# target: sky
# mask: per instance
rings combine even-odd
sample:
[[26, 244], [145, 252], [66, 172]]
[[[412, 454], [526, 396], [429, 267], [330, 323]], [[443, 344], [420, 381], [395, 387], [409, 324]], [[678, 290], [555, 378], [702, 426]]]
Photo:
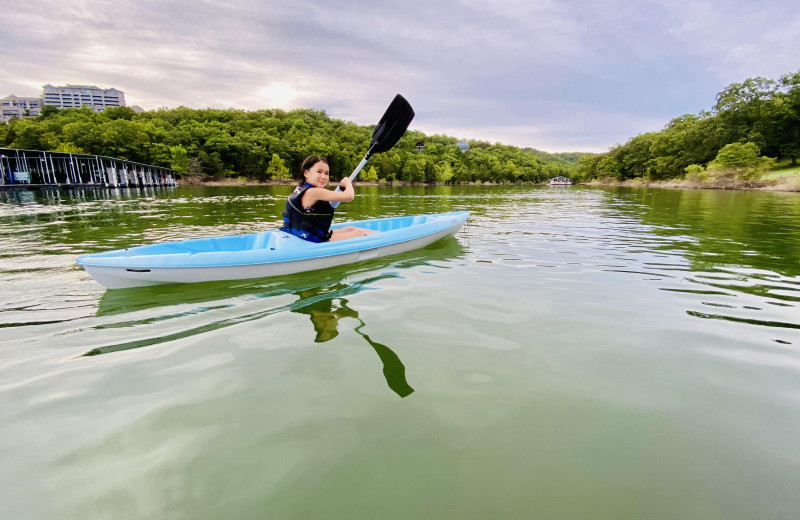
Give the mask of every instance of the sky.
[[262, 109], [316, 108], [335, 118], [366, 125], [375, 124], [396, 93], [404, 94], [416, 111], [413, 130], [559, 152], [602, 152], [643, 132], [660, 131], [672, 118], [713, 108], [716, 94], [732, 83], [759, 76], [775, 79], [800, 69], [800, 3], [795, 0], [655, 0], [651, 1], [531, 0], [405, 0], [401, 1], [329, 0], [68, 0], [28, 0], [14, 8], [5, 2], [0, 30], [0, 95], [39, 96], [43, 85], [81, 84], [123, 90], [127, 103], [149, 110], [164, 107]]

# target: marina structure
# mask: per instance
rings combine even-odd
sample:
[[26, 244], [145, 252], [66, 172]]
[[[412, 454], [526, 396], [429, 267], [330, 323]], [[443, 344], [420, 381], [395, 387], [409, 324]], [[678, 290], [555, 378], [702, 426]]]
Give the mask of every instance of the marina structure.
[[23, 188], [71, 188], [75, 187], [88, 188], [115, 188], [175, 186], [176, 170], [109, 157], [94, 155], [4, 148], [0, 148], [0, 190]]

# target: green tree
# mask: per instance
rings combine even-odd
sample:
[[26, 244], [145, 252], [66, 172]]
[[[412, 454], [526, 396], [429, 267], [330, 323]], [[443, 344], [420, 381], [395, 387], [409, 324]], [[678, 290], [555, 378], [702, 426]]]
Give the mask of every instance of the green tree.
[[273, 154], [268, 168], [266, 173], [268, 178], [276, 180], [291, 180], [292, 177], [283, 159], [277, 154]]
[[39, 110], [39, 115], [37, 119], [42, 120], [47, 119], [53, 116], [59, 112], [59, 108], [55, 106], [51, 105], [45, 105]]
[[732, 143], [725, 146], [720, 150], [712, 164], [714, 167], [727, 168], [733, 167], [746, 168], [756, 166], [760, 164], [760, 150], [756, 144], [749, 142], [747, 143]]
[[51, 151], [65, 153], [86, 154], [87, 152], [79, 147], [72, 143], [60, 143], [56, 148]]
[[361, 179], [365, 182], [378, 182], [378, 175], [376, 170], [374, 166], [370, 166], [366, 171], [361, 174]]
[[454, 172], [452, 167], [447, 161], [443, 164], [436, 166], [436, 182], [445, 183], [449, 182], [454, 176]]
[[9, 126], [13, 129], [13, 140], [10, 144], [11, 147], [16, 148], [35, 150], [51, 150], [60, 144], [58, 137], [44, 126], [39, 124], [33, 119], [14, 120]]
[[581, 157], [578, 161], [577, 174], [584, 181], [590, 181], [599, 177], [598, 172], [598, 164], [606, 154], [588, 154]]
[[189, 157], [185, 148], [181, 146], [169, 146], [170, 158], [170, 168], [174, 169], [178, 174], [183, 175], [188, 174], [189, 168]]
[[560, 175], [561, 171], [558, 165], [550, 163], [546, 165], [543, 170], [543, 173], [549, 178], [555, 177]]
[[778, 157], [791, 157], [792, 166], [797, 166], [797, 159], [800, 154], [800, 72], [785, 75], [780, 79], [781, 91], [775, 96], [776, 112], [776, 128], [778, 152]]
[[198, 155], [197, 159], [201, 169], [202, 173], [215, 177], [220, 177], [224, 175], [225, 171], [225, 166], [220, 157], [218, 152], [209, 153], [204, 150], [201, 150]]
[[596, 167], [596, 173], [598, 178], [604, 178], [619, 179], [622, 177], [620, 172], [621, 168], [614, 153], [610, 152], [600, 158]]
[[773, 80], [761, 77], [747, 79], [740, 83], [734, 83], [730, 85], [717, 95], [717, 101], [714, 107], [720, 120], [720, 129], [725, 136], [726, 143], [749, 141], [754, 143], [761, 149], [769, 148], [773, 144], [768, 141], [768, 137], [771, 132], [771, 125], [773, 100], [778, 90], [778, 83]]
[[132, 120], [136, 115], [134, 111], [129, 107], [108, 107], [103, 112], [103, 116], [111, 120], [122, 119], [128, 120]]
[[753, 143], [750, 142], [746, 143], [732, 143], [727, 145], [721, 149], [714, 161], [709, 164], [709, 169], [720, 175], [731, 173], [738, 177], [748, 179], [756, 177], [772, 164], [772, 159], [765, 157], [761, 157], [759, 148]]
[[708, 174], [706, 168], [701, 165], [693, 164], [686, 167], [685, 171], [688, 179], [695, 179], [700, 181], [704, 181], [708, 179]]

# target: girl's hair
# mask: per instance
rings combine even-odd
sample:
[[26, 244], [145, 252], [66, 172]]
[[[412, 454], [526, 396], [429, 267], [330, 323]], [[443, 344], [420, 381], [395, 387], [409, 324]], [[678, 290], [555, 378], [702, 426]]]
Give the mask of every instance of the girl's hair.
[[302, 164], [298, 175], [298, 179], [301, 183], [305, 182], [304, 172], [309, 169], [318, 162], [323, 162], [329, 165], [328, 161], [325, 157], [314, 155], [308, 157], [304, 160]]

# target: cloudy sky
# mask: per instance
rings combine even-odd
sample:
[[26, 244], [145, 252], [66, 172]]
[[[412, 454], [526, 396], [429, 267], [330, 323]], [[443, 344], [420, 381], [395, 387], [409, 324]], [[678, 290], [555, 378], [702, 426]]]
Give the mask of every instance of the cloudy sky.
[[642, 132], [658, 130], [675, 116], [712, 108], [716, 93], [731, 83], [757, 76], [772, 78], [800, 70], [800, 3], [795, 0], [649, 0], [645, 1], [535, 0], [373, 0], [135, 0], [28, 0], [16, 8], [4, 8], [0, 30], [0, 95], [39, 96], [43, 85], [87, 84], [124, 90], [128, 104], [150, 109], [180, 106], [252, 109], [312, 107], [326, 110], [330, 116], [362, 124], [374, 124], [396, 93], [403, 93], [418, 113], [411, 127], [427, 133], [486, 140], [553, 151], [603, 151]]

